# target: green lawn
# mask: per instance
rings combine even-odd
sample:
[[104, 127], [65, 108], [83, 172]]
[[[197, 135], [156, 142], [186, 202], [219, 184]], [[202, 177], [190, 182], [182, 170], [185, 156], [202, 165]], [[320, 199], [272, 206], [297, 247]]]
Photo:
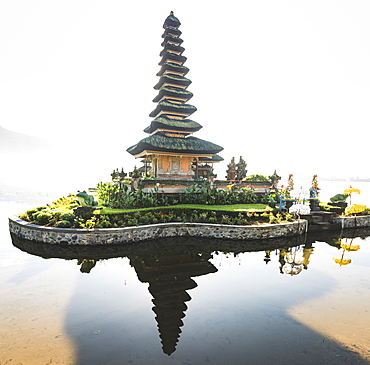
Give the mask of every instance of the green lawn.
[[95, 214], [111, 214], [126, 213], [136, 211], [167, 210], [170, 209], [192, 209], [220, 211], [230, 211], [234, 212], [251, 211], [261, 211], [272, 210], [268, 205], [264, 204], [246, 204], [224, 205], [212, 205], [190, 204], [183, 204], [179, 205], [170, 206], [154, 207], [142, 208], [132, 209], [116, 209], [104, 207], [103, 209], [94, 211]]

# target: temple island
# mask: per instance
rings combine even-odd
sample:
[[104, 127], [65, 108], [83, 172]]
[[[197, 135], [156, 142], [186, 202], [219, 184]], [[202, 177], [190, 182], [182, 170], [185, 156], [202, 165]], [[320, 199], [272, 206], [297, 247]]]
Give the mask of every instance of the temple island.
[[[191, 83], [187, 76], [189, 70], [185, 65], [186, 59], [182, 45], [180, 22], [172, 13], [165, 19], [159, 73], [159, 81], [153, 88], [159, 92], [153, 100], [156, 106], [149, 116], [154, 119], [143, 131], [149, 135], [126, 150], [145, 165], [130, 173], [130, 179], [126, 179], [127, 174], [122, 170], [112, 171], [112, 182], [99, 183], [90, 196], [85, 190], [62, 198], [49, 205], [29, 210], [8, 220], [12, 237], [51, 244], [74, 245], [110, 245], [180, 236], [243, 241], [267, 239], [302, 235], [308, 231], [339, 230], [370, 226], [370, 207], [351, 203], [351, 194], [361, 192], [353, 187], [330, 198], [331, 202], [320, 205], [317, 175], [314, 175], [309, 195], [301, 189], [294, 189], [293, 174], [289, 175], [287, 188], [279, 187], [280, 176], [275, 171], [271, 176], [255, 175], [246, 176], [246, 163], [241, 155], [238, 163], [233, 158], [227, 166], [226, 179], [217, 180], [213, 170], [214, 164], [224, 160], [219, 154], [224, 149], [220, 145], [193, 136], [202, 127], [199, 123], [190, 119], [197, 109], [189, 103], [193, 95], [188, 89]], [[350, 206], [344, 201], [349, 197]]]

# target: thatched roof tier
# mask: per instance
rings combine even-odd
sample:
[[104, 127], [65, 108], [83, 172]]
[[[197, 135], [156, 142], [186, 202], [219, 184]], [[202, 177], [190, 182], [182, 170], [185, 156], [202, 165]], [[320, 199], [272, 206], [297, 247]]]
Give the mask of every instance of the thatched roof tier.
[[140, 160], [141, 163], [145, 163], [150, 164], [151, 162], [151, 160], [149, 159], [144, 159]]
[[158, 90], [162, 87], [164, 83], [170, 83], [168, 84], [178, 85], [182, 86], [187, 87], [191, 84], [192, 81], [182, 76], [177, 76], [166, 74], [165, 74], [161, 76], [159, 81], [158, 82], [154, 87], [154, 89]]
[[174, 54], [169, 52], [165, 52], [159, 64], [160, 65], [164, 64], [166, 62], [171, 62], [171, 60], [176, 61], [172, 63], [174, 63], [178, 62], [178, 63], [182, 64], [186, 62], [187, 58], [185, 56], [179, 55]]
[[173, 35], [178, 37], [181, 36], [182, 32], [180, 30], [173, 27], [167, 27], [162, 35], [162, 38], [164, 38], [168, 35]]
[[160, 53], [160, 56], [163, 56], [166, 51], [167, 53], [167, 51], [171, 53], [171, 51], [173, 51], [172, 53], [180, 54], [180, 55], [184, 52], [185, 48], [181, 46], [176, 45], [168, 43], [164, 46], [164, 47]]
[[175, 37], [170, 34], [165, 34], [164, 39], [161, 45], [163, 48], [167, 42], [174, 42], [180, 45], [183, 43], [183, 40], [177, 36]]
[[186, 101], [190, 100], [193, 96], [193, 93], [190, 92], [184, 89], [178, 89], [170, 87], [162, 87], [159, 91], [158, 95], [153, 99], [153, 102], [159, 102], [166, 95], [169, 99], [174, 98], [180, 98], [185, 100]]
[[178, 28], [181, 24], [181, 23], [174, 15], [172, 11], [171, 11], [170, 15], [166, 18], [164, 24], [163, 23], [163, 28], [171, 27]]
[[199, 160], [200, 162], [204, 162], [208, 163], [206, 162], [213, 163], [220, 162], [224, 160], [222, 157], [217, 154], [215, 156], [214, 154], [211, 158], [205, 157], [200, 157]]
[[165, 152], [180, 153], [194, 155], [213, 155], [223, 150], [221, 146], [215, 144], [192, 136], [186, 138], [174, 137], [168, 137], [163, 134], [158, 133], [143, 139], [135, 145], [128, 148], [126, 151], [133, 155], [140, 155], [144, 151]]
[[195, 132], [201, 129], [203, 127], [198, 123], [188, 119], [180, 120], [176, 120], [164, 117], [159, 117], [152, 121], [150, 126], [143, 131], [147, 133], [152, 133], [159, 129], [168, 129], [176, 131]]
[[183, 65], [179, 65], [167, 62], [163, 64], [160, 70], [156, 75], [157, 76], [162, 76], [166, 71], [170, 71], [178, 73], [181, 73], [183, 77], [184, 76], [189, 72], [189, 68]]
[[152, 111], [149, 115], [151, 117], [155, 117], [159, 114], [158, 113], [162, 112], [162, 114], [173, 114], [182, 113], [190, 115], [194, 113], [197, 109], [195, 106], [188, 104], [178, 104], [167, 100], [163, 100], [157, 104], [156, 109]]

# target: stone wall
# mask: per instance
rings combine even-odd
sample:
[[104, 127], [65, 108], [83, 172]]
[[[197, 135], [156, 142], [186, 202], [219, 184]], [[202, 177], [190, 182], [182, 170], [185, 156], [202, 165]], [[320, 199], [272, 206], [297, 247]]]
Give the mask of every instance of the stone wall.
[[333, 219], [333, 223], [338, 223], [341, 225], [342, 229], [353, 228], [370, 227], [370, 215], [364, 215], [366, 216], [361, 216], [341, 217], [337, 217]]
[[241, 240], [250, 240], [294, 236], [301, 235], [307, 231], [307, 221], [303, 220], [290, 223], [254, 225], [246, 226], [222, 225], [199, 223], [164, 223], [153, 225], [133, 227], [98, 229], [80, 229], [58, 228], [40, 226], [21, 220], [19, 217], [9, 218], [9, 224], [10, 232], [20, 238], [52, 244], [76, 244], [80, 245], [99, 244], [119, 244], [168, 237], [186, 236]]

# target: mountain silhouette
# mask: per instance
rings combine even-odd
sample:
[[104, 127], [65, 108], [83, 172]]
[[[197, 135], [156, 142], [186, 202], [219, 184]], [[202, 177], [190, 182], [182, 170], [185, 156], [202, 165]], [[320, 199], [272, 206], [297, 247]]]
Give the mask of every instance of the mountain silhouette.
[[46, 140], [39, 138], [16, 132], [11, 131], [4, 128], [0, 126], [0, 153], [24, 153], [37, 152], [47, 147], [48, 143]]

